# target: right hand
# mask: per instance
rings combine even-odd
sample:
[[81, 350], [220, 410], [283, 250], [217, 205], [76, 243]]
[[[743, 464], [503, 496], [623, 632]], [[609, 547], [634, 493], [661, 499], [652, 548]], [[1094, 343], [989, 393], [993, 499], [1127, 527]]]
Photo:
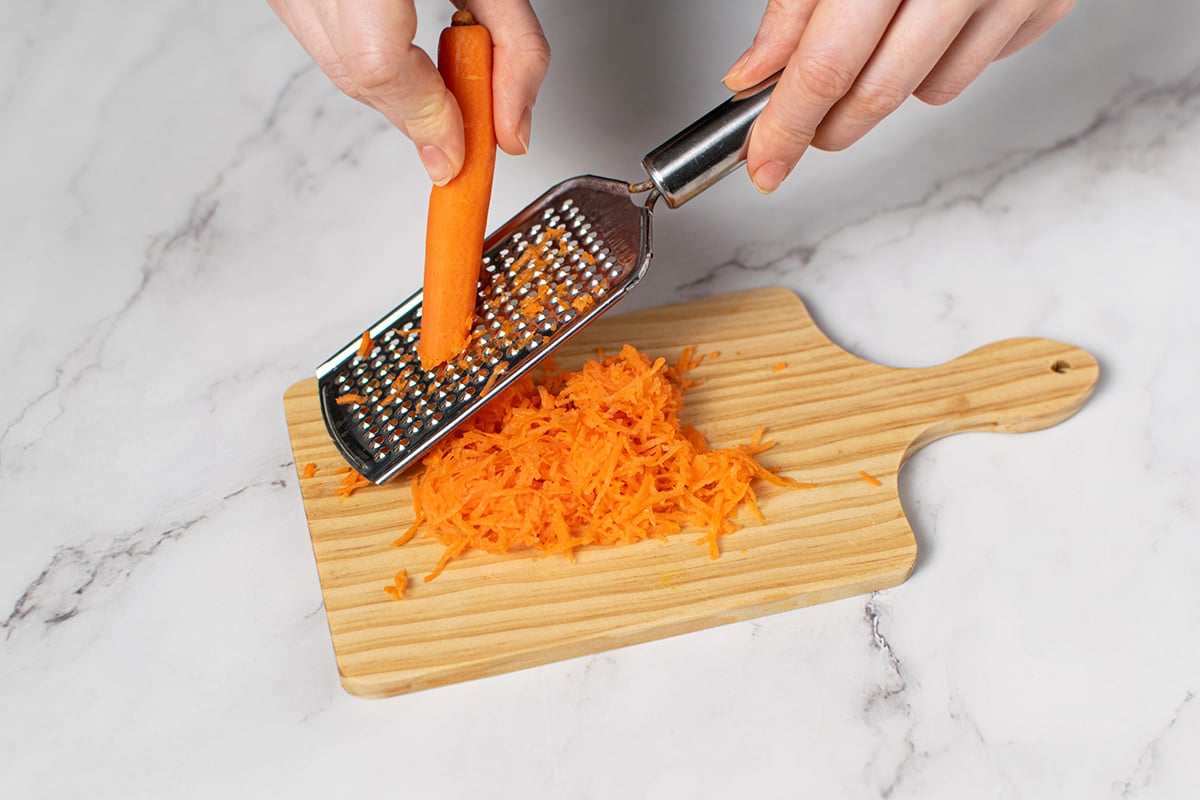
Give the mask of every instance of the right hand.
[[755, 41], [723, 79], [732, 91], [744, 90], [782, 69], [780, 80], [752, 130], [747, 151], [747, 172], [761, 192], [775, 191], [810, 145], [825, 150], [841, 150], [859, 139], [912, 95], [931, 104], [942, 104], [957, 96], [993, 62], [1019, 50], [1041, 36], [1071, 9], [1073, 0], [775, 0], [769, 0]]
[[[428, 54], [412, 44], [418, 26], [413, 0], [267, 0], [269, 5], [334, 84], [346, 94], [375, 108], [412, 140], [433, 183], [443, 186], [460, 171], [464, 157], [464, 136], [461, 112]], [[473, 0], [463, 4], [490, 32], [494, 45], [493, 87], [496, 140], [501, 149], [515, 156], [528, 151], [532, 108], [550, 61], [550, 48], [528, 0]]]

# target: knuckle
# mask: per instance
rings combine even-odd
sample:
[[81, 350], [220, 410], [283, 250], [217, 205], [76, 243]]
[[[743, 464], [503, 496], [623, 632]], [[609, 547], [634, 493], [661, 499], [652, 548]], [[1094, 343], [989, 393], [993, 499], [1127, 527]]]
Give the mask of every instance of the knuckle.
[[754, 134], [763, 144], [763, 150], [771, 154], [773, 160], [786, 160], [794, 155], [796, 159], [811, 143], [814, 132], [812, 128], [799, 124], [790, 124], [785, 120], [770, 118], [765, 120], [761, 119], [755, 125]]
[[519, 41], [519, 49], [530, 66], [544, 75], [548, 69], [551, 61], [551, 49], [548, 41], [544, 34], [539, 31], [531, 31], [522, 35]]
[[443, 115], [446, 109], [442, 97], [436, 96], [418, 98], [404, 110], [404, 115], [408, 132], [418, 135], [428, 135], [442, 129], [447, 124]]
[[933, 106], [945, 105], [960, 96], [966, 88], [962, 85], [937, 82], [921, 85], [913, 95], [926, 104]]
[[911, 94], [905, 89], [885, 82], [859, 80], [847, 94], [843, 101], [848, 109], [857, 116], [873, 119], [881, 119], [898, 109]]
[[337, 88], [352, 99], [362, 99], [362, 92], [356, 84], [349, 72], [340, 60], [330, 65], [327, 71], [327, 75], [336, 88]]
[[817, 55], [813, 54], [803, 58], [796, 63], [793, 72], [793, 82], [797, 89], [805, 95], [819, 101], [831, 104], [842, 98], [853, 86], [856, 73], [833, 57], [826, 55]]
[[846, 149], [858, 140], [861, 136], [841, 131], [829, 131], [819, 128], [812, 141], [812, 146], [819, 150], [829, 152], [839, 152]]
[[352, 55], [346, 58], [344, 64], [347, 75], [359, 92], [370, 94], [389, 86], [400, 80], [402, 73], [402, 65], [399, 58], [389, 53], [379, 50], [367, 50]]

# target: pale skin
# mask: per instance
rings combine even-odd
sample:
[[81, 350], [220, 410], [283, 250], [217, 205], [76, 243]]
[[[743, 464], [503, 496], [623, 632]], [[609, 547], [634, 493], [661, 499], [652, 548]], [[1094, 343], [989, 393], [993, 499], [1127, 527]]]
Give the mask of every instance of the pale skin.
[[[836, 152], [852, 145], [911, 96], [936, 106], [956, 98], [992, 63], [1029, 45], [1068, 13], [1075, 0], [770, 0], [753, 42], [722, 80], [733, 91], [747, 88], [782, 70], [778, 85], [751, 133], [746, 168], [757, 189], [767, 194], [778, 188], [809, 147]], [[433, 183], [443, 185], [457, 173], [464, 159], [461, 114], [428, 55], [412, 44], [418, 25], [412, 0], [267, 0], [270, 6], [339, 89], [377, 109], [412, 140]], [[491, 31], [494, 42], [494, 117], [498, 145], [514, 156], [528, 151], [532, 108], [550, 61], [550, 48], [528, 0], [470, 0], [461, 4]]]

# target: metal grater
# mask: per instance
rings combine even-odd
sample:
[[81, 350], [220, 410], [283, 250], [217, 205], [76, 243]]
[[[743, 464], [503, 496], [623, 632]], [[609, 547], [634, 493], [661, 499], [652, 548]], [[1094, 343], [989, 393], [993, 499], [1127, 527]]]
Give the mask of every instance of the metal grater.
[[[429, 371], [422, 370], [417, 352], [423, 295], [419, 291], [369, 328], [371, 350], [360, 357], [360, 338], [354, 340], [316, 369], [323, 419], [336, 447], [353, 469], [377, 484], [383, 484], [415, 462], [447, 434], [585, 326], [617, 303], [646, 274], [651, 258], [651, 224], [653, 208], [660, 196], [674, 209], [742, 164], [751, 125], [767, 102], [776, 78], [736, 95], [643, 158], [649, 180], [636, 184], [592, 176], [579, 176], [556, 185], [489, 236], [485, 242], [474, 326], [466, 350], [454, 360]], [[634, 202], [640, 193], [646, 195], [644, 204]]]

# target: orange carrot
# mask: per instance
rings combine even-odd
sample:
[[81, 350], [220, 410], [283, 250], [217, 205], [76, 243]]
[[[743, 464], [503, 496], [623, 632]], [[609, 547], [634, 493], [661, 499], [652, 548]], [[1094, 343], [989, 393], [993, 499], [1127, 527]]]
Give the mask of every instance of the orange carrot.
[[373, 348], [373, 342], [368, 331], [364, 331], [360, 343], [357, 353], [358, 357], [362, 358], [367, 356]]
[[466, 11], [455, 12], [451, 26], [443, 30], [439, 43], [438, 58], [439, 71], [462, 111], [465, 133], [465, 156], [461, 172], [445, 186], [432, 188], [427, 225], [421, 334], [418, 349], [423, 369], [428, 370], [456, 356], [464, 349], [473, 323], [476, 297], [494, 170], [496, 148], [492, 99], [492, 40], [487, 30]]
[[875, 477], [865, 471], [860, 470], [857, 475], [863, 480], [875, 487], [881, 487], [882, 483]]
[[312, 478], [316, 474], [317, 468], [316, 464], [311, 462], [305, 464], [304, 468], [302, 473], [304, 478]]
[[359, 394], [347, 393], [336, 398], [335, 402], [337, 405], [358, 404], [362, 404], [367, 402], [367, 398]]

